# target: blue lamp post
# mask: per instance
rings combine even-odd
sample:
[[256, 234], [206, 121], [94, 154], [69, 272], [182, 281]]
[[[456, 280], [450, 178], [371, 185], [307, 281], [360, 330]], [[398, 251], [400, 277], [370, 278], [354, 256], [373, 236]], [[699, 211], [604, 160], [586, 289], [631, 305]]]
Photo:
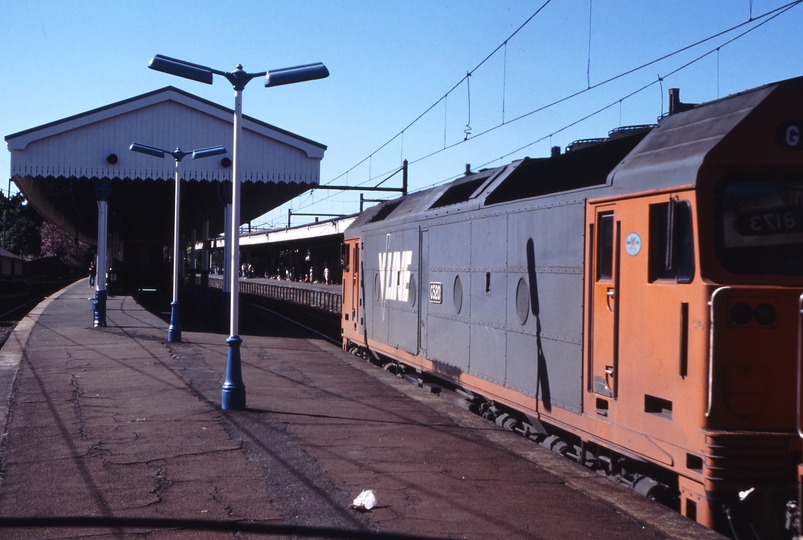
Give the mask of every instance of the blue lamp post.
[[212, 85], [214, 75], [223, 76], [232, 84], [235, 92], [233, 146], [232, 185], [231, 239], [226, 239], [227, 245], [231, 243], [230, 258], [227, 262], [231, 286], [230, 336], [227, 340], [228, 347], [226, 377], [222, 390], [222, 409], [230, 409], [241, 410], [245, 408], [246, 396], [241, 367], [240, 348], [242, 341], [238, 334], [239, 290], [239, 276], [237, 270], [239, 263], [240, 189], [240, 143], [242, 136], [242, 93], [247, 83], [254, 78], [265, 76], [265, 88], [325, 78], [330, 74], [322, 63], [311, 64], [256, 73], [248, 73], [243, 70], [242, 65], [237, 65], [233, 72], [226, 72], [157, 54], [149, 63], [150, 69]]
[[180, 187], [179, 164], [185, 156], [192, 155], [192, 159], [209, 157], [226, 153], [226, 147], [220, 146], [207, 148], [186, 152], [177, 147], [174, 151], [170, 151], [133, 142], [129, 149], [136, 152], [161, 158], [167, 153], [175, 159], [175, 189], [173, 251], [174, 260], [173, 269], [173, 299], [171, 305], [171, 316], [168, 331], [168, 342], [181, 342], [181, 331], [179, 313], [179, 299], [181, 268], [182, 257], [180, 247]]

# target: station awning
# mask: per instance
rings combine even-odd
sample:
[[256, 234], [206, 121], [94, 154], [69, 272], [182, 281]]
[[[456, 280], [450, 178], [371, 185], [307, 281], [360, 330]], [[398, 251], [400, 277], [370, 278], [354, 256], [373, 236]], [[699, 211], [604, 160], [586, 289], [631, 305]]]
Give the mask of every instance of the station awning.
[[[221, 145], [229, 149], [229, 154], [198, 160], [185, 157], [179, 167], [182, 184], [181, 217], [182, 231], [198, 230], [199, 238], [204, 219], [210, 220], [210, 235], [223, 232], [224, 203], [230, 196], [233, 111], [173, 87], [165, 88], [4, 137], [11, 155], [11, 178], [28, 200], [43, 216], [84, 241], [95, 244], [97, 231], [96, 181], [107, 178], [111, 183], [109, 202], [109, 231], [119, 235], [120, 240], [163, 241], [169, 245], [172, 234], [175, 161], [169, 154], [163, 159], [128, 151], [133, 142], [170, 150], [180, 147], [184, 152]], [[246, 223], [318, 185], [321, 162], [326, 146], [247, 116], [243, 116], [241, 220]]]

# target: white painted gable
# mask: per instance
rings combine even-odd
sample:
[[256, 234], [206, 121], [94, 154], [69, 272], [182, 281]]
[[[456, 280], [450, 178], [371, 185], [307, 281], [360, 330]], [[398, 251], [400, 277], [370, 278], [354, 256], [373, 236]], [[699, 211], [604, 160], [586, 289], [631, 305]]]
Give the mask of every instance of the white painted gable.
[[[123, 179], [173, 179], [175, 162], [169, 155], [161, 159], [128, 151], [129, 146], [135, 142], [168, 150], [178, 147], [185, 151], [220, 145], [227, 147], [231, 158], [233, 111], [172, 87], [162, 89], [85, 113], [8, 136], [6, 140], [11, 156], [11, 177], [71, 177]], [[242, 169], [244, 182], [298, 183], [315, 184], [319, 183], [320, 163], [326, 147], [322, 145], [246, 116], [243, 123]], [[231, 167], [223, 167], [220, 157], [194, 160], [188, 157], [181, 162], [181, 177], [186, 180], [231, 181]], [[114, 153], [118, 159], [116, 164], [109, 164], [106, 157]]]

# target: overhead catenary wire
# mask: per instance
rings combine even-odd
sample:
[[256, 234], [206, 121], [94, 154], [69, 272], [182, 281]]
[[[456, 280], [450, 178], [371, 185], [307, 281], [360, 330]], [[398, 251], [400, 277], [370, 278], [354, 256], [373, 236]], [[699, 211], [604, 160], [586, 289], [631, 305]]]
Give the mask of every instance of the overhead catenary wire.
[[[760, 19], [766, 19], [724, 43], [720, 44], [717, 48], [721, 48], [737, 40], [803, 2], [803, 0], [796, 0], [787, 4], [747, 21], [743, 22], [657, 58], [592, 85], [585, 89], [575, 92], [518, 116], [501, 124], [492, 127], [480, 133], [475, 134], [471, 139], [475, 139], [508, 124], [521, 120], [546, 109], [550, 108], [629, 75], [724, 35]], [[410, 165], [419, 162], [440, 152], [457, 146], [466, 141], [459, 141], [450, 145], [448, 145], [442, 150], [428, 154], [418, 159], [410, 160]], [[663, 77], [664, 78], [674, 74], [695, 62], [712, 53], [714, 48]], [[620, 99], [626, 99], [659, 81], [654, 82], [631, 93]]]
[[[627, 99], [657, 84], [661, 85], [661, 96], [663, 100], [663, 90], [662, 83], [664, 79], [673, 75], [685, 69], [712, 54], [719, 51], [720, 48], [729, 44], [735, 41], [776, 17], [782, 14], [781, 12], [727, 41], [719, 46], [704, 53], [685, 63], [663, 76], [658, 76], [657, 80], [644, 85], [621, 98], [621, 100]], [[553, 132], [552, 134], [558, 133], [615, 105], [618, 101], [615, 101], [576, 121]], [[502, 158], [512, 155], [540, 141], [534, 141], [530, 143], [502, 156]], [[794, 4], [801, 3], [796, 1]], [[663, 104], [662, 106], [662, 115], [663, 113]]]
[[[711, 41], [757, 21], [761, 21], [743, 32], [677, 68], [613, 102], [620, 104], [620, 118], [622, 101], [646, 89], [715, 52], [719, 57], [720, 49], [741, 38], [803, 2], [803, 0], [795, 0], [754, 17], [752, 13], [752, 5], [749, 19], [733, 26], [647, 62], [591, 85], [590, 79], [591, 31], [591, 0], [589, 10], [589, 46], [587, 68], [587, 88], [577, 91], [508, 120], [504, 114], [504, 102], [506, 90], [506, 80], [503, 83], [503, 117], [500, 123], [456, 142], [448, 145], [446, 122], [448, 97], [480, 67], [502, 48], [506, 54], [507, 42], [523, 28], [549, 4], [551, 0], [547, 0], [521, 25], [504, 41], [489, 54], [439, 99], [407, 125], [398, 133], [365, 158], [344, 172], [328, 181], [325, 185], [345, 176], [370, 159], [394, 140], [400, 137], [435, 107], [444, 102], [444, 123], [443, 146], [439, 149], [415, 159], [408, 160], [410, 165], [418, 163], [459, 145], [475, 139], [572, 99]], [[610, 108], [613, 104], [609, 104], [592, 113], [572, 122], [544, 137], [520, 147], [481, 166], [482, 167], [502, 159], [548, 138]], [[372, 177], [370, 173], [368, 179], [355, 185], [364, 185], [377, 178], [386, 176], [401, 168], [395, 168]], [[462, 175], [457, 175], [422, 188], [423, 189], [447, 182]], [[335, 196], [340, 192], [333, 192], [318, 201], [322, 202]], [[719, 98], [719, 67], [717, 59], [717, 93]], [[309, 205], [303, 202], [298, 208], [304, 208]], [[506, 56], [504, 62], [506, 79]], [[663, 115], [663, 102], [660, 108]]]
[[[529, 147], [548, 139], [610, 108], [621, 101], [625, 100], [657, 84], [662, 85], [663, 80], [690, 66], [715, 52], [720, 48], [730, 44], [777, 17], [803, 1], [798, 0], [754, 19], [758, 20], [774, 12], [772, 16], [739, 34], [715, 48], [709, 50], [662, 76], [658, 75], [656, 79], [640, 87], [626, 95], [552, 132], [501, 156], [496, 157], [478, 166], [480, 168], [486, 167], [497, 161], [501, 161]], [[521, 119], [578, 96], [614, 80], [621, 76], [616, 76], [584, 90], [579, 91], [515, 118], [508, 123]], [[456, 175], [446, 179], [420, 188], [427, 189], [455, 179], [462, 175]], [[415, 164], [443, 151], [437, 150], [418, 159], [409, 161], [409, 164]], [[472, 139], [478, 138], [502, 127], [501, 124], [474, 135]], [[716, 34], [720, 36], [742, 26], [746, 23], [742, 23], [729, 30]], [[459, 141], [447, 147], [447, 150], [461, 144], [465, 141]], [[663, 90], [661, 90], [661, 114], [663, 114]], [[658, 60], [641, 65], [641, 69], [653, 64]], [[710, 37], [697, 43], [700, 44], [710, 40]], [[688, 46], [680, 50], [689, 50]], [[627, 73], [633, 73], [632, 69]]]
[[[517, 34], [552, 1], [546, 0], [542, 5], [509, 36], [503, 43], [498, 46], [462, 78], [440, 98], [412, 121], [399, 132], [372, 152], [372, 156], [384, 148], [424, 117], [428, 113], [440, 104], [446, 97], [457, 89], [469, 76], [483, 65], [492, 57], [512, 38]], [[350, 171], [363, 164], [369, 158], [366, 157], [343, 173], [335, 177], [326, 184], [331, 183], [346, 175]]]
[[[398, 138], [403, 136], [406, 131], [442, 102], [444, 102], [444, 149], [447, 148], [447, 140], [446, 121], [448, 96], [453, 92], [478, 69], [497, 53], [501, 48], [506, 47], [508, 41], [514, 37], [544, 9], [552, 0], [547, 0], [529, 17], [501, 44], [490, 53], [439, 99], [418, 116], [398, 133], [364, 158], [344, 172], [321, 185], [328, 185], [345, 176], [348, 182], [349, 173], [368, 161], [370, 170], [370, 162], [373, 156]], [[308, 195], [303, 202], [297, 208], [302, 209], [310, 206]], [[369, 180], [357, 183], [356, 186], [363, 186], [374, 179], [369, 169]], [[382, 173], [376, 177], [386, 176], [394, 171], [398, 172], [401, 167]], [[318, 202], [330, 199], [338, 194], [334, 192], [323, 198]], [[470, 123], [470, 92], [469, 94], [469, 125]], [[469, 134], [466, 133], [466, 140]], [[274, 225], [277, 220], [273, 220]]]
[[[708, 56], [719, 49], [732, 43], [779, 16], [796, 5], [800, 4], [803, 0], [797, 0], [777, 9], [755, 18], [754, 21], [771, 16], [727, 41], [685, 63], [679, 67], [641, 87], [590, 114], [585, 116], [578, 121], [574, 121], [544, 137], [520, 147], [513, 151], [491, 160], [483, 166], [509, 156], [546, 139], [550, 136], [558, 133], [609, 108], [614, 104], [633, 96], [656, 84], [661, 84], [664, 79], [673, 75]], [[750, 22], [740, 24], [671, 53], [660, 58], [646, 63], [638, 67], [605, 80], [590, 87], [573, 93], [523, 114], [503, 124], [499, 124], [474, 135], [472, 140], [496, 130], [506, 125], [565, 102], [641, 69], [648, 67], [656, 63], [744, 26]], [[415, 164], [444, 150], [438, 150], [414, 160], [409, 160], [409, 164]], [[464, 143], [466, 141], [459, 141], [446, 147], [445, 151]], [[663, 100], [663, 92], [661, 94]]]

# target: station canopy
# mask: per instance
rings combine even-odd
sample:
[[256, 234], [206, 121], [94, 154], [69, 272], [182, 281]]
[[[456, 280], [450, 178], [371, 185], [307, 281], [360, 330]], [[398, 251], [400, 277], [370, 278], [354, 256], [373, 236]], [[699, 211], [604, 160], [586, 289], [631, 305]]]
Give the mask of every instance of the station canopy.
[[[109, 231], [123, 241], [171, 242], [173, 225], [175, 159], [168, 153], [163, 159], [130, 151], [131, 143], [136, 143], [172, 151], [179, 147], [183, 152], [223, 145], [228, 154], [194, 160], [188, 155], [180, 162], [181, 192], [181, 228], [184, 236], [194, 229], [200, 239], [204, 220], [209, 220], [210, 235], [214, 236], [224, 231], [224, 206], [231, 196], [233, 111], [173, 87], [166, 87], [155, 91], [4, 137], [11, 155], [11, 178], [26, 198], [44, 217], [85, 242], [96, 244], [98, 214], [96, 188], [98, 180], [109, 179], [111, 188], [108, 200]], [[321, 162], [326, 146], [244, 115], [241, 148], [241, 223], [246, 223], [318, 185]]]

